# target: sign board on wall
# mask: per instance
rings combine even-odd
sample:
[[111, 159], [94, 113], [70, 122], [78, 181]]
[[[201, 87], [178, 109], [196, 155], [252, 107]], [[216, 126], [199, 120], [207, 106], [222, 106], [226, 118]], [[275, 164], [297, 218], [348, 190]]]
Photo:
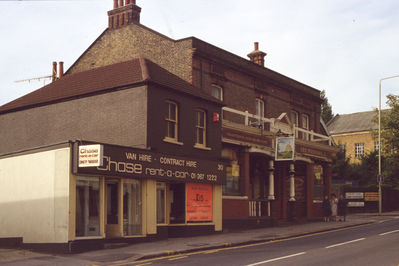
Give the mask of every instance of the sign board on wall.
[[363, 199], [364, 197], [364, 193], [362, 192], [346, 192], [345, 194], [345, 198], [348, 199]]
[[276, 138], [276, 149], [275, 160], [278, 161], [293, 160], [294, 158], [295, 146], [294, 137], [278, 137], [280, 138]]
[[364, 207], [365, 205], [363, 201], [351, 201], [347, 203], [347, 206], [350, 207]]
[[364, 195], [365, 193], [364, 197], [364, 201], [378, 202], [379, 200], [379, 193], [377, 192], [365, 192]]
[[81, 145], [78, 147], [77, 142], [74, 149], [74, 155], [73, 174], [81, 174], [107, 176], [142, 179], [143, 178], [153, 178], [159, 180], [170, 180], [183, 182], [217, 184], [225, 184], [225, 167], [223, 162], [177, 156], [158, 153], [140, 149], [113, 145], [102, 144], [103, 147], [102, 164], [94, 167], [81, 166], [79, 153], [81, 147], [92, 145]]
[[186, 192], [187, 196], [186, 198], [187, 202], [186, 211], [186, 218], [188, 222], [201, 222], [212, 221], [213, 217], [213, 202], [212, 198], [213, 194], [212, 188], [213, 189], [212, 185], [204, 184], [186, 183]]
[[96, 144], [94, 145], [85, 145], [79, 146], [78, 157], [78, 163], [79, 167], [97, 167], [102, 166], [103, 160], [103, 145]]

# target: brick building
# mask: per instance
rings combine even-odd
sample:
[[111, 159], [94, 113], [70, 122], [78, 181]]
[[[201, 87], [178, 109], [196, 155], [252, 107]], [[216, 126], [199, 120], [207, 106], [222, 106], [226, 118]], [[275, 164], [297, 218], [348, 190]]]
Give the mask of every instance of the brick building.
[[[223, 196], [223, 216], [224, 224], [258, 223], [263, 220], [268, 221], [270, 217], [277, 219], [285, 219], [289, 217], [289, 199], [294, 202], [297, 216], [311, 218], [319, 216], [320, 203], [323, 193], [330, 192], [331, 172], [330, 163], [336, 151], [320, 121], [320, 91], [269, 69], [264, 66], [266, 53], [259, 50], [259, 46], [256, 42], [254, 50], [248, 54], [250, 61], [193, 37], [177, 40], [173, 40], [146, 27], [139, 23], [140, 10], [133, 1], [126, 5], [114, 1], [114, 9], [109, 12], [109, 26], [72, 66], [67, 73], [72, 73], [141, 56], [149, 59], [190, 83], [200, 90], [224, 102], [222, 130], [223, 152], [222, 156], [231, 164], [229, 170], [235, 175], [228, 177]], [[280, 135], [295, 135], [295, 163], [292, 167], [289, 162], [274, 162], [275, 150], [275, 138]], [[295, 175], [295, 182], [290, 193], [288, 186], [291, 175]], [[257, 114], [258, 118], [249, 117]], [[276, 180], [270, 181], [271, 175]], [[296, 195], [294, 191], [297, 186]]]
[[[260, 51], [257, 42], [247, 60], [193, 37], [174, 40], [140, 24], [140, 9], [134, 0], [114, 0], [114, 8], [108, 12], [109, 26], [77, 60], [60, 79], [41, 89], [0, 107], [0, 126], [10, 128], [0, 143], [0, 163], [10, 166], [31, 150], [41, 153], [52, 149], [51, 159], [61, 147], [65, 157], [71, 156], [71, 173], [64, 173], [69, 181], [68, 205], [63, 208], [73, 214], [59, 221], [65, 232], [61, 239], [70, 243], [80, 239], [81, 233], [85, 238], [91, 231], [87, 228], [88, 219], [78, 226], [78, 203], [88, 195], [85, 189], [79, 197], [78, 179], [83, 174], [82, 183], [94, 181], [87, 177], [95, 175], [99, 189], [101, 210], [90, 209], [89, 201], [80, 207], [83, 214], [93, 212], [99, 215], [98, 227], [94, 227], [95, 238], [125, 237], [124, 222], [123, 184], [140, 177], [121, 176], [114, 172], [107, 175], [77, 167], [76, 154], [79, 144], [103, 144], [105, 163], [117, 169], [133, 169], [132, 165], [110, 159], [112, 149], [124, 154], [139, 153], [133, 149], [142, 148], [143, 157], [175, 156], [177, 162], [186, 158], [201, 165], [201, 170], [209, 180], [198, 178], [192, 182], [211, 185], [211, 192], [203, 195], [212, 202], [205, 219], [192, 218], [188, 198], [192, 191], [191, 182], [165, 179], [161, 172], [151, 171], [153, 178], [143, 177], [141, 188], [150, 191], [148, 199], [143, 196], [142, 216], [139, 236], [150, 237], [162, 234], [175, 235], [199, 231], [220, 231], [222, 227], [268, 225], [273, 220], [293, 218], [313, 219], [321, 216], [321, 202], [323, 195], [331, 191], [331, 163], [337, 149], [331, 146], [331, 140], [320, 120], [320, 91], [269, 69], [264, 66], [266, 53]], [[114, 192], [119, 199], [107, 205]], [[284, 153], [291, 154], [292, 158], [277, 159]], [[165, 215], [158, 221], [158, 211]], [[209, 169], [204, 165], [214, 166], [218, 169]]]
[[366, 112], [362, 112], [340, 115], [336, 115], [327, 125], [329, 131], [334, 140], [338, 145], [342, 145], [345, 150], [346, 158], [349, 158], [350, 163], [360, 163], [361, 157], [368, 153], [378, 151], [378, 139], [374, 139], [372, 135], [372, 130], [377, 130], [379, 125], [373, 121], [376, 115], [376, 111], [368, 111]]
[[59, 79], [44, 87], [0, 107], [0, 126], [3, 130], [0, 142], [0, 213], [5, 214], [0, 221], [0, 244], [21, 243], [28, 247], [47, 248], [70, 251], [99, 247], [109, 241], [134, 242], [179, 235], [222, 231], [222, 185], [225, 176], [221, 159], [221, 124], [212, 122], [212, 117], [221, 114], [221, 102], [201, 91], [147, 59], [140, 58], [62, 76]]

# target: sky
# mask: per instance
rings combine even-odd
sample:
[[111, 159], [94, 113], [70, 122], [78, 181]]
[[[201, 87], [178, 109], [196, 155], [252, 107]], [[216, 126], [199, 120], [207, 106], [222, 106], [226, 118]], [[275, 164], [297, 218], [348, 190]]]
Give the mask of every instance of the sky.
[[[174, 39], [179, 39], [193, 36], [244, 58], [254, 49], [254, 42], [259, 42], [259, 49], [267, 53], [264, 66], [319, 90], [324, 90], [335, 114], [344, 114], [374, 110], [378, 105], [379, 81], [383, 78], [399, 75], [399, 1], [395, 0], [233, 0], [136, 0], [137, 5], [141, 7], [141, 23], [150, 28]], [[17, 81], [51, 75], [52, 61], [63, 61], [65, 72], [108, 26], [107, 12], [113, 8], [113, 0], [0, 0], [0, 106], [47, 84], [49, 80], [34, 80], [22, 82]], [[399, 94], [399, 77], [381, 81], [382, 100], [384, 109], [387, 94]]]

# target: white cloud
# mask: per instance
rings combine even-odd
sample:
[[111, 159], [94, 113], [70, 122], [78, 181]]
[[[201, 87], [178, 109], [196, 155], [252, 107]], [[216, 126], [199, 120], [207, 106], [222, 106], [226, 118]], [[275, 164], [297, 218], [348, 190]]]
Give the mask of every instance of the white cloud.
[[[253, 42], [258, 41], [261, 49], [267, 53], [266, 66], [282, 74], [321, 90], [324, 89], [335, 113], [347, 113], [370, 110], [378, 105], [378, 81], [383, 77], [399, 74], [399, 54], [396, 49], [399, 45], [399, 20], [397, 16], [399, 9], [399, 2], [391, 0], [328, 0], [324, 1], [310, 0], [249, 0], [245, 1], [229, 0], [218, 0], [186, 1], [174, 0], [152, 1], [137, 0], [137, 4], [142, 8], [141, 20], [143, 24], [175, 39], [194, 36], [245, 58], [247, 54], [253, 50]], [[29, 84], [14, 83], [15, 80], [51, 74], [51, 61], [64, 61], [67, 69], [107, 26], [107, 11], [112, 8], [112, 0], [100, 0], [98, 1], [80, 1], [0, 2], [0, 32], [3, 36], [0, 51], [0, 105], [24, 94], [33, 89]], [[383, 82], [383, 94], [399, 92], [399, 78]], [[33, 88], [41, 87], [42, 83], [34, 83]]]

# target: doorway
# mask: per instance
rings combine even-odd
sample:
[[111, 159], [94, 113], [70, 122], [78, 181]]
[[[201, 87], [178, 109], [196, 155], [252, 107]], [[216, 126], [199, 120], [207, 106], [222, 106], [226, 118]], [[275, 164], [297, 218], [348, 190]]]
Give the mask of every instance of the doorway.
[[106, 238], [122, 237], [121, 233], [120, 227], [121, 229], [119, 216], [120, 217], [119, 213], [120, 199], [119, 200], [120, 180], [107, 180], [106, 183]]
[[169, 194], [170, 192], [170, 223], [173, 224], [180, 224], [185, 223], [185, 202], [186, 204], [185, 197], [185, 183], [171, 183], [169, 187], [170, 189]]

